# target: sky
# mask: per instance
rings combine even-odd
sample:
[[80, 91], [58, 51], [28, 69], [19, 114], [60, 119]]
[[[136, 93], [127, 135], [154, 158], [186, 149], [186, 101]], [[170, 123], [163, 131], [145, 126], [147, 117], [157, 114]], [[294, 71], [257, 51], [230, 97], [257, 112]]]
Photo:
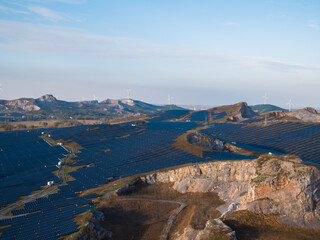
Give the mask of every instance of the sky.
[[252, 105], [264, 103], [263, 95], [268, 94], [267, 103], [285, 107], [291, 98], [295, 108], [309, 106], [320, 108], [320, 1], [314, 0], [137, 0], [0, 0], [0, 99], [13, 99], [23, 97], [39, 97], [45, 94], [53, 94], [59, 99], [71, 101], [112, 98], [117, 99], [127, 97], [126, 89], [131, 89], [131, 98], [157, 104], [166, 104], [170, 95], [171, 103], [191, 105], [221, 105], [245, 101]]

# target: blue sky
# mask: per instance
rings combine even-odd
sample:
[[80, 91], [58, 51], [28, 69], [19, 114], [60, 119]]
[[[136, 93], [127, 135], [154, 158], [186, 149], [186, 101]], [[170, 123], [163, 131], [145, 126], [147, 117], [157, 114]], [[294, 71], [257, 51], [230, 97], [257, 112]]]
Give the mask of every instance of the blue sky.
[[0, 80], [2, 84], [1, 99], [11, 99], [21, 97], [38, 97], [47, 93], [52, 93], [61, 99], [70, 100], [92, 99], [94, 94], [99, 100], [126, 97], [125, 89], [132, 88], [131, 97], [153, 103], [166, 103], [168, 94], [173, 97], [172, 102], [178, 104], [195, 104], [218, 105], [246, 101], [250, 104], [262, 103], [265, 92], [269, 95], [268, 103], [285, 106], [291, 97], [296, 107], [312, 106], [320, 108], [320, 1], [277, 0], [213, 0], [209, 1], [169, 0], [140, 1], [110, 0], [0, 0]]

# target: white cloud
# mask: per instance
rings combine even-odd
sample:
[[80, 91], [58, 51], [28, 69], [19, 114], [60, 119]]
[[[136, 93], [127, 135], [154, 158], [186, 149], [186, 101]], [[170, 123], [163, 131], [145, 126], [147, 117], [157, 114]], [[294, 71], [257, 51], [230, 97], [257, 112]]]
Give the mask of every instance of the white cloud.
[[60, 13], [57, 12], [52, 10], [45, 7], [37, 6], [30, 6], [26, 7], [28, 10], [41, 16], [48, 20], [53, 22], [64, 21], [80, 21], [66, 14]]
[[224, 25], [229, 26], [233, 26], [237, 24], [234, 22], [225, 22]]
[[[19, 1], [15, 2], [7, 2], [7, 4], [11, 4], [11, 7], [0, 5], [0, 12], [13, 13], [20, 14], [37, 15], [43, 17], [43, 18], [52, 22], [67, 21], [71, 21], [78, 22], [81, 20], [72, 17], [67, 14], [58, 12], [55, 11], [46, 7], [40, 6], [32, 6], [26, 5], [25, 1]], [[71, 3], [75, 4], [84, 2], [85, 1], [75, 0], [59, 0], [59, 2]], [[31, 2], [45, 3], [49, 2], [49, 0], [36, 0]], [[16, 9], [17, 7], [21, 9], [23, 9], [23, 11]]]
[[[195, 59], [204, 61], [209, 66], [214, 66], [220, 64], [227, 66], [239, 66], [257, 70], [261, 69], [282, 72], [309, 71], [320, 71], [320, 66], [308, 65], [309, 64], [287, 62], [263, 57], [251, 57], [235, 56], [224, 54], [219, 54], [213, 50], [192, 48], [185, 48], [156, 44], [152, 42], [141, 39], [125, 38], [91, 34], [82, 31], [78, 29], [36, 24], [32, 24], [10, 21], [0, 20], [0, 38], [5, 41], [0, 41], [0, 50], [6, 50], [24, 53], [37, 54], [47, 54], [65, 56], [75, 56], [97, 58], [168, 58], [172, 59], [177, 58], [195, 60]], [[52, 18], [60, 19], [60, 17], [53, 15]]]
[[86, 2], [86, 0], [29, 0], [29, 2], [47, 3], [54, 2], [58, 2], [72, 4], [82, 4]]
[[308, 26], [313, 29], [317, 31], [319, 31], [320, 29], [320, 27], [316, 21], [312, 20], [311, 21], [310, 19], [309, 24]]
[[17, 10], [12, 8], [1, 5], [0, 6], [0, 12], [11, 13], [25, 14], [29, 14], [29, 12]]
[[251, 60], [251, 64], [267, 69], [275, 71], [287, 72], [304, 71], [320, 71], [320, 66], [307, 64], [290, 62], [282, 61], [277, 60], [268, 58], [252, 58]]
[[[70, 55], [75, 55], [104, 58], [113, 57], [176, 57], [180, 58], [189, 57], [214, 58], [220, 61], [226, 60], [224, 56], [206, 51], [201, 51], [193, 49], [186, 49], [177, 47], [161, 45], [140, 39], [113, 37], [101, 35], [89, 34], [78, 29], [57, 27], [47, 25], [33, 24], [0, 20], [0, 38], [7, 41], [0, 43], [0, 49], [4, 49], [22, 52]], [[60, 19], [60, 17], [53, 15], [52, 18]]]

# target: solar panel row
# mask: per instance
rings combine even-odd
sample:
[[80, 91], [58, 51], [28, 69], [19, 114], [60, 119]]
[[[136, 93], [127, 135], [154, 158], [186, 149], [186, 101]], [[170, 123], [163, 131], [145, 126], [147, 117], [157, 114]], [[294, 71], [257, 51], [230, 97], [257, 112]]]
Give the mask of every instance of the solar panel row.
[[293, 122], [282, 122], [278, 123], [265, 126], [248, 126], [244, 124], [237, 124], [217, 123], [212, 127], [201, 131], [203, 132], [229, 142], [236, 142], [238, 146], [241, 146], [253, 150], [262, 151], [274, 151], [278, 153], [294, 154], [300, 157], [304, 160], [316, 163], [320, 163], [320, 124]]

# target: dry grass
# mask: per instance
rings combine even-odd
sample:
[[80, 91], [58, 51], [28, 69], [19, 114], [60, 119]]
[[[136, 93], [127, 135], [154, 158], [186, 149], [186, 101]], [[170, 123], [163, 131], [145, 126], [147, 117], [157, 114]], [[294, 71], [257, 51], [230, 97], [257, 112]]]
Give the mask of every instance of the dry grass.
[[[186, 163], [188, 164], [179, 165], [157, 170], [131, 176], [124, 178], [120, 178], [116, 180], [106, 184], [104, 184], [96, 188], [86, 190], [81, 193], [81, 196], [87, 195], [93, 193], [95, 193], [101, 196], [105, 194], [106, 193], [111, 192], [117, 189], [121, 188], [130, 183], [134, 180], [139, 178], [140, 176], [144, 176], [150, 174], [172, 170], [188, 166], [192, 166], [196, 164], [192, 163]], [[111, 180], [113, 179], [108, 179]]]
[[73, 172], [74, 172], [83, 167], [84, 166], [79, 166], [71, 167], [67, 165], [63, 166], [63, 173], [65, 177], [65, 180], [68, 181], [72, 181], [77, 180], [71, 176], [70, 173]]
[[85, 227], [89, 220], [92, 216], [92, 212], [88, 211], [83, 213], [82, 213], [76, 216], [73, 220], [77, 225], [79, 230], [79, 231], [76, 232], [66, 236], [61, 237], [60, 239], [67, 240], [73, 240], [77, 239], [77, 238], [81, 233]]
[[125, 178], [121, 178], [115, 181], [111, 182], [107, 184], [102, 185], [96, 188], [86, 190], [81, 193], [80, 196], [83, 196], [88, 195], [94, 193], [98, 194], [100, 196], [104, 195], [105, 193], [114, 191], [128, 184], [132, 181], [138, 177], [138, 175], [134, 176], [133, 176]]
[[133, 239], [146, 240], [158, 239], [167, 223], [169, 217], [177, 207], [177, 204], [136, 200], [132, 201], [120, 200], [118, 196], [113, 196], [104, 201], [100, 205], [99, 211], [104, 211], [105, 219], [100, 225], [113, 233], [113, 240]]
[[197, 129], [190, 130], [185, 133], [174, 140], [176, 142], [172, 144], [172, 145], [177, 148], [194, 155], [202, 158], [202, 151], [212, 151], [211, 149], [193, 145], [187, 141], [187, 137], [189, 134], [200, 130], [199, 128]]
[[[11, 128], [12, 126], [12, 130], [24, 130], [28, 129], [47, 128], [56, 128], [69, 127], [74, 126], [75, 121], [76, 122], [81, 125], [88, 125], [105, 124], [106, 122], [102, 120], [69, 120], [71, 121], [63, 120], [42, 120], [40, 121], [32, 121], [12, 122], [5, 123], [8, 124]], [[6, 131], [6, 130], [3, 126], [1, 129], [0, 127], [0, 131]]]
[[115, 139], [117, 139], [126, 138], [130, 136], [130, 134], [126, 134], [126, 135], [118, 137], [115, 137]]
[[233, 212], [223, 221], [234, 230], [236, 231], [237, 239], [240, 240], [311, 240], [320, 239], [320, 229], [313, 229], [298, 227], [288, 226], [277, 222], [278, 217], [274, 215], [267, 215], [257, 214], [245, 210]]
[[[178, 216], [174, 223], [169, 235], [174, 236], [176, 231], [182, 233], [185, 227], [189, 226], [195, 229], [203, 229], [207, 220], [219, 217], [221, 213], [216, 210], [216, 207], [225, 202], [221, 201], [216, 193], [188, 193], [182, 194], [174, 190], [171, 184], [155, 184], [151, 185], [142, 183], [140, 182], [129, 188], [119, 196], [112, 196], [113, 205], [120, 204], [123, 212], [124, 209], [120, 199], [135, 198], [153, 200], [167, 200], [181, 202], [185, 203], [187, 206]], [[144, 203], [140, 203], [139, 207], [141, 210], [141, 216], [134, 216], [140, 218], [144, 218], [144, 222], [150, 222], [160, 210], [155, 206], [160, 203], [153, 203], [153, 207], [148, 208], [144, 208], [145, 201]], [[114, 227], [115, 231], [125, 231], [121, 226], [125, 225], [127, 228], [129, 223], [124, 220], [122, 220]], [[100, 210], [110, 206], [110, 199], [101, 201], [99, 205]], [[168, 212], [173, 210], [177, 207], [175, 204], [174, 208], [170, 205], [163, 205], [162, 208]], [[130, 208], [124, 210], [128, 213], [121, 213], [124, 214], [135, 214], [136, 209]], [[153, 236], [160, 237], [149, 227], [142, 230], [145, 232], [153, 232]], [[112, 229], [108, 228], [106, 224], [106, 229], [110, 230]], [[147, 237], [142, 239], [148, 239]], [[135, 212], [130, 212], [134, 210]]]
[[1, 234], [3, 230], [9, 227], [11, 227], [11, 225], [7, 225], [3, 226], [0, 226], [0, 234]]
[[144, 116], [131, 116], [133, 117], [128, 117], [119, 119], [115, 119], [110, 121], [109, 124], [113, 125], [116, 124], [124, 123], [134, 121], [142, 121], [150, 119], [150, 117]]

